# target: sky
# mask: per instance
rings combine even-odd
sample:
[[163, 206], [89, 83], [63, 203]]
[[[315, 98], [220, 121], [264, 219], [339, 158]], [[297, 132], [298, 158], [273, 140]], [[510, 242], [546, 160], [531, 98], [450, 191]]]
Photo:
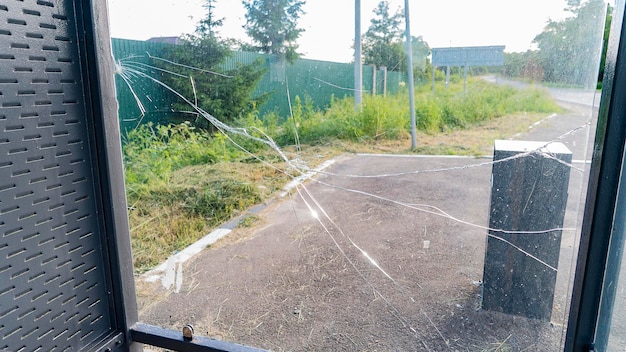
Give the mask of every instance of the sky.
[[[532, 48], [532, 39], [542, 31], [549, 19], [558, 20], [567, 16], [565, 0], [440, 0], [422, 1], [410, 0], [411, 32], [413, 36], [422, 36], [431, 48], [446, 47], [496, 45], [506, 45], [505, 52], [521, 52]], [[151, 37], [172, 36], [193, 32], [197, 23], [206, 13], [202, 6], [203, 0], [109, 0], [109, 9], [111, 36], [117, 38], [145, 40]], [[299, 50], [305, 58], [349, 63], [353, 59], [354, 23], [355, 10], [353, 0], [308, 0], [304, 7], [305, 13], [298, 23], [305, 31], [298, 40]], [[218, 0], [216, 4], [216, 16], [226, 18], [220, 32], [222, 37], [250, 41], [242, 27], [245, 23], [245, 10], [240, 0]], [[361, 25], [363, 35], [369, 26], [379, 0], [361, 0]], [[389, 0], [391, 10], [403, 10], [404, 0]]]

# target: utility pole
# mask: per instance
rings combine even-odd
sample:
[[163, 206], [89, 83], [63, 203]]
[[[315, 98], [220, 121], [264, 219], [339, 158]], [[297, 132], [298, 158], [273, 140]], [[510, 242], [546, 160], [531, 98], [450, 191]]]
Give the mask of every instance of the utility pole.
[[361, 0], [355, 0], [355, 28], [354, 51], [354, 99], [355, 109], [358, 109], [360, 107], [362, 100], [362, 64], [361, 33]]
[[415, 149], [417, 146], [416, 133], [416, 124], [415, 101], [414, 85], [412, 51], [410, 24], [409, 4], [409, 0], [405, 0], [405, 12], [406, 34], [407, 63], [408, 79], [410, 110], [411, 136], [412, 134], [412, 149]]

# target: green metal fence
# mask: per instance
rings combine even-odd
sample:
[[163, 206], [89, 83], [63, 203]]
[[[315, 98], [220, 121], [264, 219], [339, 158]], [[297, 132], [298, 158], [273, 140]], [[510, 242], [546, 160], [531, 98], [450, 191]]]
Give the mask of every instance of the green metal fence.
[[[235, 52], [222, 65], [225, 70], [235, 69], [239, 65], [250, 64], [261, 57], [268, 70], [266, 74], [258, 84], [253, 96], [258, 96], [270, 93], [266, 102], [258, 108], [261, 116], [272, 111], [282, 116], [289, 116], [289, 101], [293, 102], [296, 96], [310, 99], [316, 109], [322, 109], [329, 106], [333, 98], [353, 97], [354, 93], [354, 64], [301, 59], [291, 64], [279, 61], [270, 55], [245, 52]], [[172, 109], [172, 105], [177, 99], [175, 95], [151, 79], [130, 74], [126, 83], [119, 73], [116, 77], [117, 96], [119, 104], [120, 125], [123, 132], [149, 121], [161, 124], [182, 115]], [[120, 39], [112, 39], [113, 54], [116, 60], [131, 61], [137, 66], [154, 64], [148, 55], [159, 57], [163, 54], [164, 48], [170, 44]], [[406, 74], [395, 72], [385, 72], [372, 66], [363, 66], [363, 90], [367, 93], [384, 94], [393, 94], [398, 92], [404, 84]], [[152, 72], [151, 77], [158, 80], [161, 78], [160, 73]], [[383, 86], [386, 81], [386, 90]]]
[[[124, 75], [126, 80], [117, 72], [115, 79], [119, 109], [120, 128], [123, 135], [126, 130], [136, 128], [139, 124], [151, 121], [156, 123], [166, 122], [170, 119], [173, 112], [171, 107], [176, 100], [175, 96], [151, 79], [128, 72]], [[117, 62], [124, 61], [136, 63], [128, 66], [135, 66], [141, 71], [143, 65], [149, 65], [153, 64], [147, 55], [160, 56], [167, 44], [143, 41], [112, 39], [113, 56]], [[150, 76], [158, 81], [162, 78], [160, 74], [152, 72]]]

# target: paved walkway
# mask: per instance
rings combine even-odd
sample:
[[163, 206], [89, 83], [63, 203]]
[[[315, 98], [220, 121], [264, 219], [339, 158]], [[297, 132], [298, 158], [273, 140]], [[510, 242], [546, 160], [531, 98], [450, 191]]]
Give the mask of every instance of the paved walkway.
[[[209, 335], [273, 349], [304, 349], [325, 346], [332, 349], [334, 345], [308, 345], [292, 336], [277, 338], [275, 343], [263, 339], [290, 327], [280, 325], [280, 314], [273, 317], [269, 312], [276, 307], [275, 297], [265, 292], [247, 292], [253, 288], [283, 290], [285, 302], [299, 318], [303, 308], [294, 299], [311, 286], [341, 291], [346, 289], [322, 286], [324, 275], [339, 275], [341, 269], [351, 274], [349, 280], [363, 281], [357, 276], [376, 272], [394, 280], [391, 284], [411, 280], [422, 298], [424, 287], [431, 287], [432, 292], [454, 292], [456, 286], [464, 286], [481, 280], [485, 233], [488, 215], [491, 166], [488, 159], [453, 157], [369, 155], [357, 155], [340, 160], [328, 169], [332, 174], [321, 174], [307, 188], [314, 197], [306, 195], [277, 203], [262, 213], [269, 222], [246, 241], [217, 250], [205, 251], [193, 257], [184, 265], [175, 263], [183, 259], [171, 260], [154, 279], [163, 281], [174, 292], [159, 302], [153, 302], [141, 318], [149, 323], [168, 326], [191, 322]], [[580, 93], [554, 91], [556, 95], [572, 112], [548, 117], [514, 139], [545, 142], [557, 140], [565, 144], [573, 153], [574, 164], [570, 176], [570, 189], [565, 227], [579, 227], [581, 209], [580, 202], [585, 192], [585, 177], [591, 148], [593, 113], [586, 100], [576, 101]], [[558, 324], [564, 323], [577, 241], [578, 231], [565, 231], [563, 237], [553, 320]], [[246, 301], [271, 315], [254, 320], [256, 327], [247, 326], [248, 334], [214, 323]], [[317, 277], [317, 281], [303, 283], [300, 292], [284, 282], [289, 279], [288, 271], [297, 269], [305, 272], [333, 264], [336, 258], [350, 258], [358, 262], [328, 273], [310, 272], [305, 277]], [[318, 340], [328, 338], [329, 316], [351, 318], [342, 314], [337, 307], [328, 304], [318, 307], [317, 323], [310, 323], [310, 336]], [[411, 334], [391, 337], [382, 348], [402, 349], [416, 342]], [[312, 229], [319, 227], [317, 216], [323, 217], [325, 211], [330, 217], [324, 222], [334, 236], [313, 237]], [[381, 297], [391, 299], [398, 294], [382, 277], [367, 279], [377, 287], [387, 287]], [[326, 260], [305, 265], [292, 261], [304, 256], [300, 242], [317, 255], [306, 260]], [[460, 221], [449, 224], [433, 220], [432, 215], [442, 211]], [[393, 305], [402, 308], [396, 315], [412, 311], [411, 316], [420, 315], [404, 302]], [[437, 343], [438, 336], [427, 338], [432, 331], [425, 329], [422, 343]], [[367, 178], [345, 177], [345, 175], [385, 175], [389, 177]], [[445, 329], [446, 324], [438, 319], [434, 332]], [[254, 312], [263, 317], [263, 313], [246, 304], [246, 313]], [[374, 313], [363, 307], [361, 313], [379, 317], [381, 313]], [[405, 260], [421, 253], [425, 261]], [[361, 261], [363, 255], [371, 256], [369, 266]], [[346, 328], [342, 333], [348, 336], [357, 332]], [[231, 314], [228, 318], [233, 325], [239, 319]], [[312, 290], [310, 296], [321, 297], [322, 293]], [[449, 264], [446, 270], [436, 267], [444, 262]], [[312, 246], [311, 237], [323, 247]], [[373, 342], [359, 347], [370, 349]], [[429, 211], [430, 217], [424, 218], [424, 210]], [[215, 285], [229, 284], [216, 290]], [[413, 287], [408, 282], [401, 287]], [[227, 302], [238, 302], [233, 307]], [[437, 307], [448, 307], [440, 302]], [[407, 268], [420, 262], [416, 268]]]

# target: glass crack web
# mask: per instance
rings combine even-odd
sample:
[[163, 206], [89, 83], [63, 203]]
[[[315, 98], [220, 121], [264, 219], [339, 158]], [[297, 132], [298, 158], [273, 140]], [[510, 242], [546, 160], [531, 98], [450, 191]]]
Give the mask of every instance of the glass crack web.
[[[561, 231], [576, 231], [575, 227], [548, 228], [535, 231], [508, 231], [474, 223], [432, 204], [416, 204], [396, 199], [390, 194], [378, 194], [342, 185], [341, 179], [376, 180], [381, 183], [390, 182], [399, 177], [464, 171], [479, 168], [489, 168], [495, 164], [523, 158], [544, 157], [555, 160], [580, 173], [584, 173], [585, 169], [566, 163], [545, 151], [545, 146], [550, 143], [562, 141], [566, 137], [589, 130], [590, 120], [558, 136], [539, 148], [496, 161], [475, 162], [454, 166], [383, 173], [348, 173], [320, 170], [310, 167], [299, 157], [291, 158], [268, 134], [256, 127], [244, 128], [230, 126], [198, 106], [193, 77], [188, 77], [195, 93], [193, 98], [185, 96], [155, 77], [157, 73], [186, 77], [181, 74], [137, 61], [137, 56], [117, 60], [116, 72], [130, 90], [143, 118], [146, 113], [142, 95], [134, 88], [136, 79], [146, 79], [184, 101], [193, 112], [199, 114], [235, 146], [267, 167], [280, 172], [294, 180], [298, 179], [292, 201], [302, 200], [311, 217], [332, 242], [336, 251], [346, 260], [354, 274], [365, 283], [393, 318], [398, 320], [410, 335], [426, 350], [432, 350], [424, 338], [425, 325], [434, 331], [443, 345], [450, 347], [450, 341], [439, 328], [426, 308], [417, 307], [422, 317], [407, 314], [401, 307], [406, 304], [415, 305], [421, 304], [415, 297], [423, 294], [423, 282], [414, 282], [416, 288], [410, 289], [405, 286], [405, 281], [395, 277], [364, 244], [360, 244], [358, 237], [343, 229], [344, 225], [331, 214], [310, 186], [315, 185], [336, 191], [347, 196], [360, 196], [411, 213], [418, 213], [440, 218], [470, 231], [476, 231], [502, 242], [556, 273], [557, 268], [545, 262], [526, 250], [492, 233], [537, 235]], [[233, 139], [235, 135], [260, 143], [275, 152], [287, 167], [280, 168], [255, 154]], [[297, 150], [301, 151], [295, 119], [289, 102]], [[196, 69], [147, 54], [150, 60], [165, 62], [188, 69]], [[201, 73], [219, 75], [226, 78], [232, 77], [217, 73], [198, 69]], [[372, 279], [371, 270], [376, 271], [382, 280]], [[336, 87], [333, 83], [314, 78], [322, 83]], [[292, 97], [287, 84], [287, 96]], [[329, 177], [336, 181], [326, 181]]]

